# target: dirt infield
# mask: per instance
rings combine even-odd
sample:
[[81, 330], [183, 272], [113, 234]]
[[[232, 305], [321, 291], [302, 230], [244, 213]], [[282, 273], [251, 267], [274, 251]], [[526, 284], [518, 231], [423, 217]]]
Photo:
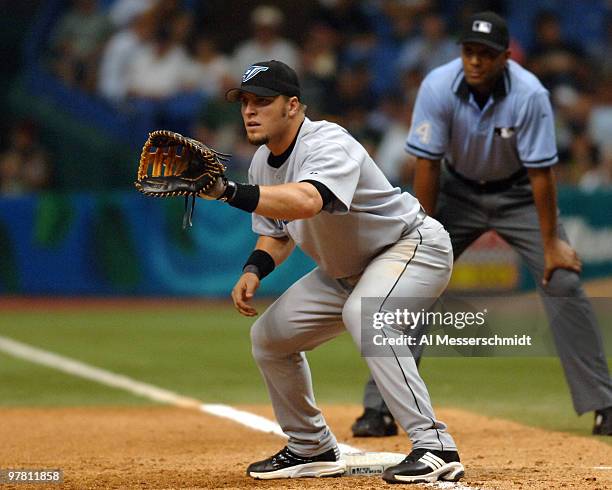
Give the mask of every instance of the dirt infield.
[[[62, 468], [65, 476], [63, 488], [230, 488], [234, 489], [275, 488], [325, 488], [342, 489], [389, 488], [379, 477], [368, 477], [260, 482], [246, 478], [244, 471], [249, 462], [265, 457], [279, 449], [283, 442], [279, 437], [253, 431], [229, 421], [186, 409], [152, 407], [148, 408], [66, 408], [36, 409], [8, 408], [0, 409], [0, 468]], [[550, 432], [462, 411], [445, 409], [439, 411], [440, 417], [448, 423], [459, 444], [466, 469], [465, 485], [485, 489], [527, 489], [532, 490], [557, 488], [598, 489], [612, 488], [612, 469], [593, 469], [598, 466], [612, 466], [612, 446], [596, 438]], [[363, 449], [408, 452], [409, 448], [405, 436], [373, 440], [349, 438], [349, 425], [360, 410], [359, 406], [324, 406], [327, 419], [340, 440]], [[273, 416], [269, 407], [252, 406], [243, 408], [268, 417]], [[40, 488], [44, 486], [19, 484], [15, 489]], [[0, 485], [2, 489], [12, 486]]]

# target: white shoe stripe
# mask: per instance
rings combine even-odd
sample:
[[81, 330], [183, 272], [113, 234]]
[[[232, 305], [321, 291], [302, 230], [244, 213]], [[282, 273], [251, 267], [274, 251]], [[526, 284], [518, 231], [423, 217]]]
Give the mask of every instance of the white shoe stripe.
[[437, 461], [432, 460], [427, 457], [427, 455], [425, 455], [418, 460], [431, 468], [432, 470], [436, 470], [442, 467], [441, 466]]
[[447, 464], [446, 461], [430, 452], [427, 452], [425, 455], [432, 459], [433, 461], [437, 461], [441, 466], [445, 466], [443, 465]]
[[439, 466], [431, 461], [424, 458], [421, 458], [419, 461], [431, 468], [434, 471], [439, 469]]

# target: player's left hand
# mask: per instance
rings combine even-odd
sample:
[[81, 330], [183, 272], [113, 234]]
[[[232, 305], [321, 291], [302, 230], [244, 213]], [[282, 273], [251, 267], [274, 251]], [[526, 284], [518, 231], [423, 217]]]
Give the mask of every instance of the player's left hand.
[[226, 189], [227, 185], [227, 180], [222, 177], [217, 177], [213, 185], [207, 190], [200, 193], [199, 196], [200, 197], [207, 200], [218, 200], [222, 196]]
[[582, 269], [582, 263], [575, 250], [566, 242], [558, 238], [549, 245], [544, 248], [545, 267], [542, 281], [542, 285], [546, 286], [549, 282], [553, 274], [556, 269], [564, 269], [580, 273]]
[[252, 317], [257, 315], [256, 309], [250, 304], [249, 304], [260, 284], [260, 280], [257, 275], [251, 272], [245, 272], [240, 278], [233, 289], [231, 295], [235, 308], [244, 316]]

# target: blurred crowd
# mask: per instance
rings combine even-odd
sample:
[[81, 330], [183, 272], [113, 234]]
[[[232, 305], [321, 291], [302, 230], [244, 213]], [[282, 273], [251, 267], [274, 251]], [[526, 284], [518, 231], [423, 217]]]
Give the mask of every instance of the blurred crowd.
[[7, 196], [15, 196], [29, 192], [42, 190], [52, 187], [52, 170], [48, 153], [40, 142], [38, 136], [38, 127], [31, 121], [20, 121], [13, 126], [4, 149], [0, 153], [0, 194]]
[[[313, 0], [300, 32], [287, 32], [287, 18], [293, 12], [260, 2], [245, 2], [250, 23], [241, 40], [230, 45], [223, 37], [223, 28], [210, 29], [214, 22], [201, 23], [199, 3], [174, 0], [115, 0], [107, 3], [90, 0], [73, 0], [52, 29], [46, 61], [51, 70], [68, 85], [104, 100], [118, 112], [150, 117], [158, 127], [184, 132], [212, 146], [235, 154], [231, 164], [233, 171], [245, 172], [254, 149], [245, 143], [238, 108], [223, 101], [225, 90], [239, 84], [242, 72], [250, 63], [271, 59], [283, 60], [299, 72], [309, 118], [336, 121], [348, 129], [369, 151], [395, 185], [410, 186], [414, 161], [402, 150], [410, 126], [411, 110], [420, 82], [430, 70], [460, 55], [454, 32], [463, 17], [483, 8], [483, 2], [465, 2], [452, 19], [435, 0]], [[557, 136], [561, 162], [557, 167], [558, 180], [590, 191], [612, 185], [612, 19], [607, 17], [607, 35], [593, 49], [567, 41], [556, 12], [540, 11], [532, 24], [533, 45], [521, 46], [515, 38], [511, 44], [512, 58], [534, 72], [550, 91], [557, 120]], [[40, 165], [45, 155], [35, 144], [30, 158], [39, 162], [32, 184], [36, 189], [51, 183], [48, 164]], [[11, 166], [21, 150], [6, 151], [0, 162], [2, 190], [28, 184], [4, 184]]]

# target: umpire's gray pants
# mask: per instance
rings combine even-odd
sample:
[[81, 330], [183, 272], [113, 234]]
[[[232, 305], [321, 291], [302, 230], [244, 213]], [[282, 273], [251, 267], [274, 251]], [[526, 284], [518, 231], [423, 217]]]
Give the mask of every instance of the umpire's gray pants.
[[[570, 390], [575, 410], [579, 414], [612, 406], [612, 385], [599, 327], [591, 305], [582, 288], [578, 274], [565, 270], [556, 270], [546, 287], [540, 287], [544, 269], [543, 245], [538, 217], [530, 184], [517, 184], [505, 192], [490, 194], [477, 194], [468, 186], [452, 176], [445, 170], [442, 175], [441, 188], [436, 216], [450, 233], [455, 258], [459, 257], [468, 246], [489, 229], [495, 230], [524, 260], [534, 278], [547, 313], [557, 349]], [[365, 389], [364, 406], [384, 411], [384, 402], [378, 391], [374, 380], [370, 379]], [[567, 241], [567, 236], [563, 227], [559, 223], [558, 236]]]
[[[362, 316], [368, 321], [376, 311], [395, 309], [399, 301], [407, 310], [416, 311], [429, 307], [445, 288], [450, 277], [453, 259], [449, 235], [435, 219], [425, 217], [423, 224], [376, 257], [359, 276], [341, 280], [332, 279], [317, 268], [293, 284], [254, 324], [251, 330], [252, 352], [267, 385], [277, 420], [289, 439], [288, 446], [293, 452], [304, 456], [320, 454], [335, 446], [336, 441], [315, 402], [309, 367], [304, 353], [348, 330], [359, 349], [361, 340]], [[389, 347], [384, 357], [367, 357], [366, 361], [383, 397], [397, 421], [408, 434], [414, 447], [441, 450], [456, 450], [456, 446], [444, 423], [435, 418], [427, 389], [418, 372], [414, 359], [407, 347]], [[363, 311], [361, 298], [380, 298], [379, 306], [371, 311]], [[384, 332], [390, 336], [399, 336], [393, 329]]]

